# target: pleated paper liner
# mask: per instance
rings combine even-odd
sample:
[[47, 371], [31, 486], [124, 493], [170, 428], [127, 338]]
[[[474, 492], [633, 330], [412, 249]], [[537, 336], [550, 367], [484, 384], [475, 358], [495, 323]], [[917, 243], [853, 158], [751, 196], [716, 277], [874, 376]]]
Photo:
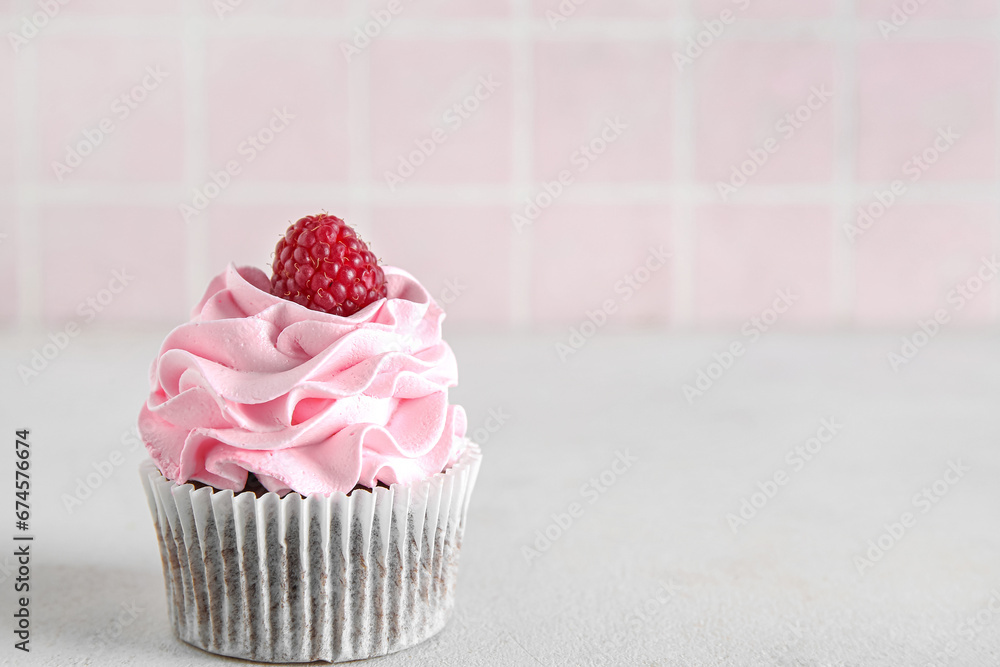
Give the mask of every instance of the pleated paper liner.
[[170, 620], [180, 640], [212, 653], [261, 662], [337, 662], [379, 656], [411, 647], [433, 636], [446, 625], [454, 605], [458, 563], [469, 501], [481, 461], [480, 448], [471, 444], [455, 466], [415, 485], [355, 491], [351, 495], [313, 496], [239, 493], [175, 484], [163, 477], [150, 460], [140, 467], [156, 529], [163, 563]]

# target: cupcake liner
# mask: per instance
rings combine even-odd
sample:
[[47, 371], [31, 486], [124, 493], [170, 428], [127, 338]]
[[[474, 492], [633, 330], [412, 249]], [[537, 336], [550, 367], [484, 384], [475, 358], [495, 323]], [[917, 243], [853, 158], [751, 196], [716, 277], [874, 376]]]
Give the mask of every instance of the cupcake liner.
[[454, 606], [458, 562], [468, 505], [482, 459], [479, 447], [470, 445], [455, 466], [420, 483], [328, 496], [312, 496], [240, 493], [176, 484], [165, 478], [149, 460], [140, 469], [155, 525], [162, 559], [170, 620], [180, 640], [212, 653], [261, 662], [336, 662], [374, 657], [405, 649], [430, 638], [444, 627]]

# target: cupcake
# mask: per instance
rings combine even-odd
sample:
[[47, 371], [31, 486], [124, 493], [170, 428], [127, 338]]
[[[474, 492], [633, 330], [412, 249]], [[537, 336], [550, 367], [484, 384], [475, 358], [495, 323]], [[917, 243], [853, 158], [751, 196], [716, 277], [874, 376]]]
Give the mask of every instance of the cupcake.
[[466, 416], [461, 407], [449, 404], [447, 390], [458, 382], [455, 355], [440, 335], [444, 313], [416, 279], [401, 269], [379, 265], [367, 246], [344, 221], [321, 214], [296, 221], [277, 245], [271, 278], [259, 269], [230, 266], [212, 281], [189, 321], [168, 334], [150, 371], [150, 394], [140, 413], [139, 429], [151, 458], [141, 469], [162, 559], [170, 621], [179, 639], [212, 653], [261, 662], [335, 662], [373, 657], [409, 648], [441, 631], [453, 610], [458, 564], [469, 501], [481, 459], [480, 449], [466, 438]]

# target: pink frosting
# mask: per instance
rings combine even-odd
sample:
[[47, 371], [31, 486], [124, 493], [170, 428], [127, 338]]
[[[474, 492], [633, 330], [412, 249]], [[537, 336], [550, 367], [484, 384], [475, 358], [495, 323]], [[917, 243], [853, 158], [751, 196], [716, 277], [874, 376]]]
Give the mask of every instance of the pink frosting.
[[166, 477], [181, 484], [195, 479], [219, 489], [243, 490], [252, 471], [269, 491], [327, 494], [349, 491], [360, 484], [373, 489], [377, 482], [406, 484], [434, 475], [455, 462], [465, 447], [466, 416], [461, 407], [448, 404], [448, 389], [458, 382], [455, 355], [440, 335], [443, 312], [415, 278], [400, 269], [385, 267], [389, 295], [348, 318], [317, 312], [270, 294], [268, 277], [259, 269], [231, 267], [213, 280], [189, 322], [169, 333], [151, 370], [151, 394], [140, 415], [139, 428], [151, 456]]

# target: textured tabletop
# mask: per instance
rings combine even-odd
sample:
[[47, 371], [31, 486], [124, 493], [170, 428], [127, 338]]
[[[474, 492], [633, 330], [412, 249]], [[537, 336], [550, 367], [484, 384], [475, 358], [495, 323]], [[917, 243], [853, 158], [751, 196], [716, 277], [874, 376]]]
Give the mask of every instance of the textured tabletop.
[[[381, 667], [400, 665], [732, 665], [997, 666], [1000, 657], [1000, 337], [941, 335], [895, 373], [886, 355], [899, 347], [899, 336], [766, 336], [729, 364], [727, 337], [600, 335], [563, 363], [555, 351], [558, 333], [524, 338], [453, 336], [463, 378], [452, 398], [468, 407], [471, 429], [483, 445], [485, 460], [468, 519], [456, 616], [442, 634], [414, 650], [370, 662]], [[32, 428], [34, 480], [31, 655], [14, 651], [11, 627], [14, 603], [7, 545], [0, 550], [0, 665], [172, 666], [233, 664], [182, 645], [168, 629], [159, 557], [136, 467], [145, 456], [130, 436], [159, 337], [77, 340], [26, 387], [12, 370], [43, 340], [4, 340], [0, 391], [4, 429]], [[10, 545], [13, 517], [0, 517], [0, 543]], [[12, 470], [12, 447], [4, 446], [0, 470]]]

